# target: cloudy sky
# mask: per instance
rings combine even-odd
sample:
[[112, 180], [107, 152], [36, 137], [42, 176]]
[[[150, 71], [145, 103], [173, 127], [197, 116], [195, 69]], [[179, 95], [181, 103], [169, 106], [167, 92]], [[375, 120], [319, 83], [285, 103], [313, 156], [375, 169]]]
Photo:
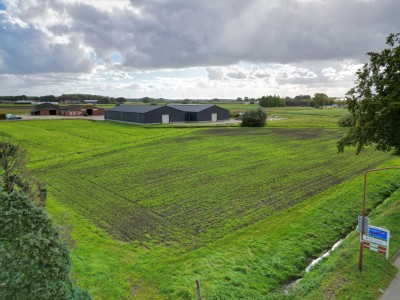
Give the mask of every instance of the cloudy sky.
[[168, 98], [215, 98], [258, 97], [271, 94], [290, 96], [320, 92], [333, 96], [342, 96], [354, 83], [356, 70], [367, 60], [366, 52], [380, 50], [385, 47], [386, 35], [400, 31], [400, 0], [0, 0], [0, 95], [59, 95], [65, 93], [86, 93], [137, 98], [145, 96]]

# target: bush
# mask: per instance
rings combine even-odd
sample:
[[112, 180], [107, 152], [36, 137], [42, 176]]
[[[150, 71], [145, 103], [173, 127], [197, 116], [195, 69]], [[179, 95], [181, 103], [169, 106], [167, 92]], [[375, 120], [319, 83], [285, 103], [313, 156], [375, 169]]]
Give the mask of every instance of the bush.
[[71, 269], [71, 262], [69, 256], [69, 250], [59, 236], [58, 232], [47, 215], [43, 208], [36, 207], [31, 200], [21, 193], [15, 192], [8, 194], [0, 190], [0, 299], [91, 299], [90, 294], [78, 288], [74, 288], [70, 273]]
[[344, 127], [349, 127], [353, 125], [354, 123], [354, 119], [351, 113], [349, 113], [339, 118], [338, 123], [339, 126]]
[[255, 110], [249, 110], [244, 113], [242, 117], [242, 121], [241, 126], [244, 127], [262, 127], [266, 125], [266, 122], [267, 114], [264, 109], [258, 108]]
[[6, 120], [6, 114], [0, 114], [0, 120]]
[[240, 116], [240, 112], [238, 111], [230, 111], [230, 118], [238, 118]]

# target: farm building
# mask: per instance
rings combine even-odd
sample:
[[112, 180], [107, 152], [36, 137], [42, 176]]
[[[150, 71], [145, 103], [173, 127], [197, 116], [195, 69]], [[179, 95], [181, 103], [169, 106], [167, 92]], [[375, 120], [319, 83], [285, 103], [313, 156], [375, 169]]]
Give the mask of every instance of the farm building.
[[61, 115], [66, 116], [90, 116], [88, 115], [99, 116], [104, 115], [104, 109], [99, 107], [93, 106], [67, 106], [65, 107], [61, 107]]
[[229, 110], [213, 105], [168, 105], [164, 106], [146, 105], [121, 105], [105, 111], [105, 119], [108, 120], [146, 124], [154, 124], [163, 123], [165, 124], [179, 122], [215, 122], [229, 119]]
[[168, 105], [168, 106], [184, 112], [185, 112], [185, 119], [182, 121], [191, 122], [213, 122], [229, 120], [229, 110], [219, 107], [215, 105]]
[[35, 115], [39, 116], [39, 115], [43, 116], [56, 115], [60, 115], [61, 113], [61, 111], [58, 105], [47, 103], [42, 103], [44, 104], [36, 105], [34, 108], [31, 112], [31, 115]]
[[48, 103], [44, 103], [36, 106], [34, 108], [31, 112], [31, 115], [42, 116], [60, 115], [65, 116], [87, 116], [91, 115], [98, 116], [104, 115], [104, 108], [89, 105], [83, 106], [70, 106], [60, 107], [60, 106]]

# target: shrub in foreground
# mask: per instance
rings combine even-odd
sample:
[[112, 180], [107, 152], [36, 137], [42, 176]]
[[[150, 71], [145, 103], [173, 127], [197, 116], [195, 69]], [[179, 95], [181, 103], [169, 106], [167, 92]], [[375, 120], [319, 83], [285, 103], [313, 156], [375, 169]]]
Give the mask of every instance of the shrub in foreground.
[[242, 121], [241, 126], [244, 127], [261, 127], [265, 126], [266, 122], [267, 114], [264, 109], [258, 108], [255, 110], [249, 110], [244, 113], [242, 117]]
[[53, 225], [43, 208], [36, 207], [31, 200], [21, 193], [15, 192], [8, 194], [0, 190], [0, 299], [91, 299], [90, 294], [78, 288], [74, 288], [70, 273], [71, 269], [71, 262], [69, 256], [69, 251], [65, 244], [60, 238], [57, 230]]

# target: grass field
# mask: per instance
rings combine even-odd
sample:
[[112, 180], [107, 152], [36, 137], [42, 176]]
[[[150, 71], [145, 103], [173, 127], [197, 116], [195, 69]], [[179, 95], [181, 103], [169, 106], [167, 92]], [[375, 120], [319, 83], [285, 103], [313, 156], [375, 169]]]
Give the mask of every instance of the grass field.
[[[351, 150], [339, 155], [336, 150], [336, 142], [343, 132], [335, 123], [344, 110], [285, 109], [270, 110], [286, 120], [270, 122], [268, 128], [149, 128], [104, 122], [72, 120], [11, 122], [0, 122], [0, 129], [18, 140], [28, 149], [31, 159], [30, 166], [36, 174], [47, 182], [49, 193], [48, 210], [60, 224], [74, 227], [71, 236], [77, 241], [72, 253], [74, 262], [74, 277], [83, 288], [89, 288], [95, 299], [129, 299], [133, 295], [139, 299], [193, 299], [196, 293], [194, 279], [201, 279], [203, 292], [207, 299], [224, 299], [249, 298], [253, 299], [282, 298], [282, 285], [301, 275], [308, 262], [353, 229], [359, 209], [362, 181], [359, 175], [366, 170], [386, 163], [400, 164], [387, 154], [368, 150], [356, 157]], [[390, 173], [372, 178], [368, 206], [370, 210], [398, 188], [399, 174]]]

